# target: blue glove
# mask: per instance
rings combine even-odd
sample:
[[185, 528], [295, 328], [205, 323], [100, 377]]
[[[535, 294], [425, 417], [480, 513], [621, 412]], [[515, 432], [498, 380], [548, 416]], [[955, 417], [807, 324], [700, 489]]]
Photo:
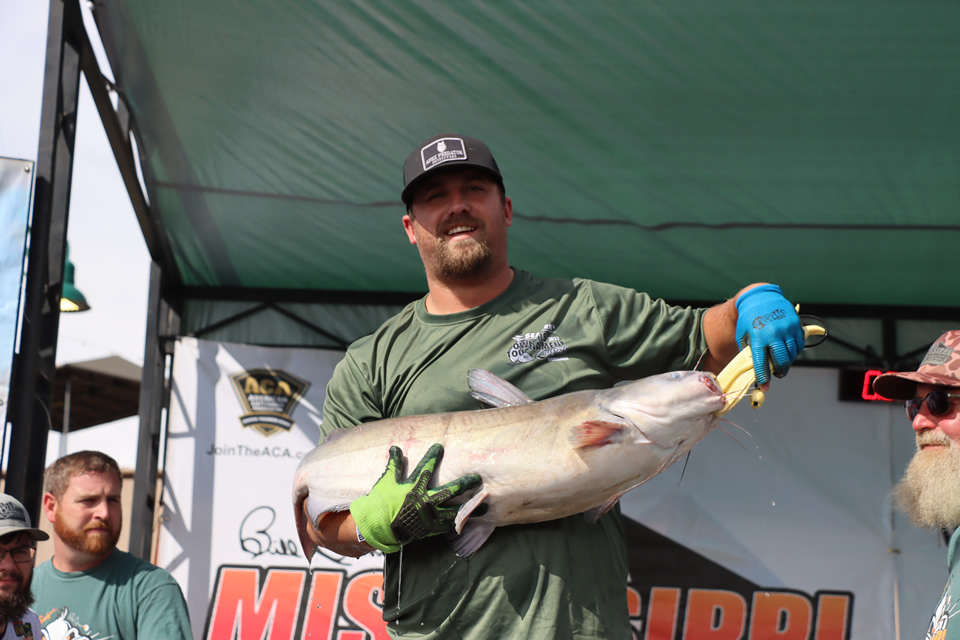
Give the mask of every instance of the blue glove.
[[768, 354], [773, 366], [773, 374], [779, 378], [787, 374], [792, 363], [804, 347], [804, 329], [794, 308], [786, 299], [777, 285], [767, 284], [752, 288], [739, 296], [736, 302], [738, 317], [736, 328], [736, 338], [738, 346], [741, 350], [747, 345], [751, 347], [757, 383], [762, 385], [769, 381], [770, 366], [768, 362]]

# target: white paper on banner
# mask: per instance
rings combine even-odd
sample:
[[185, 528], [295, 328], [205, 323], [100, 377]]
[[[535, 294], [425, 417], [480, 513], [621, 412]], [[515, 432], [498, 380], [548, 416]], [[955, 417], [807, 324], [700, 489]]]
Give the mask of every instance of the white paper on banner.
[[343, 593], [378, 594], [382, 587], [382, 556], [371, 555], [355, 560], [334, 555], [315, 558], [313, 567], [331, 570], [311, 572], [297, 540], [292, 499], [293, 476], [299, 460], [318, 444], [325, 388], [336, 363], [344, 356], [342, 351], [286, 348], [267, 348], [181, 338], [175, 348], [165, 461], [164, 514], [158, 545], [158, 564], [172, 572], [182, 586], [188, 602], [195, 638], [234, 637], [235, 630], [244, 627], [243, 637], [291, 637], [295, 630], [308, 628], [313, 636], [335, 627], [371, 631], [372, 637], [381, 637], [381, 611], [367, 598], [351, 618], [343, 618]]

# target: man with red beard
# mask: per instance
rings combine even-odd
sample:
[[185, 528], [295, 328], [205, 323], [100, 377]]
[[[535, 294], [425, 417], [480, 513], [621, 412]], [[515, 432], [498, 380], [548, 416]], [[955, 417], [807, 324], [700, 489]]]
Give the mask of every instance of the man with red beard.
[[[507, 250], [507, 233], [514, 221], [514, 207], [491, 151], [481, 140], [457, 134], [440, 134], [418, 145], [404, 162], [401, 198], [407, 209], [401, 220], [409, 242], [419, 250], [429, 292], [350, 347], [327, 385], [322, 420], [323, 433], [385, 418], [481, 408], [467, 389], [468, 369], [486, 369], [514, 385], [535, 401], [574, 391], [612, 387], [615, 383], [676, 370], [697, 368], [718, 373], [748, 341], [753, 351], [757, 381], [762, 385], [786, 374], [804, 344], [802, 328], [793, 307], [774, 284], [758, 283], [742, 288], [733, 298], [705, 310], [674, 306], [632, 289], [585, 279], [542, 278], [511, 265]], [[442, 503], [479, 485], [482, 477], [472, 473], [439, 487], [428, 487], [443, 450], [438, 443], [406, 476], [402, 451], [391, 447], [385, 475], [347, 510], [324, 513], [304, 531], [311, 542], [339, 554], [357, 557], [376, 550], [384, 553], [384, 618], [389, 636], [425, 640], [511, 638], [617, 640], [633, 637], [627, 598], [627, 551], [618, 505], [591, 526], [582, 515], [495, 529], [469, 559], [459, 558], [443, 535], [453, 529], [456, 508]], [[563, 247], [542, 247], [562, 261]]]
[[895, 504], [917, 525], [946, 531], [953, 530], [948, 547], [948, 578], [941, 598], [936, 608], [926, 635], [927, 640], [960, 640], [960, 618], [950, 621], [960, 605], [960, 559], [957, 553], [960, 527], [960, 329], [945, 332], [930, 347], [916, 372], [887, 373], [874, 380], [874, 391], [887, 398], [906, 401], [906, 411], [916, 435], [917, 450], [893, 493]]
[[0, 494], [0, 568], [0, 640], [40, 639], [40, 623], [36, 613], [29, 607], [33, 602], [31, 584], [36, 547], [36, 542], [49, 539], [48, 534], [31, 526], [29, 515], [19, 501], [6, 494]]
[[35, 578], [36, 607], [48, 638], [80, 637], [126, 639], [188, 639], [192, 637], [186, 604], [179, 585], [168, 572], [116, 548], [122, 525], [121, 494], [122, 479], [118, 465], [111, 457], [96, 451], [82, 451], [59, 458], [44, 473], [43, 511], [54, 528], [54, 556], [37, 568]]

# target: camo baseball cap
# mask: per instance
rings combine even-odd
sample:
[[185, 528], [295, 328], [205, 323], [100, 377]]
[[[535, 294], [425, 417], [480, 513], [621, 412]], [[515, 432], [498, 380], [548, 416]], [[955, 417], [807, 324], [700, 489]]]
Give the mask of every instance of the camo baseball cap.
[[883, 397], [898, 400], [907, 400], [914, 397], [917, 383], [951, 387], [960, 387], [960, 330], [951, 330], [941, 335], [928, 350], [916, 372], [890, 372], [877, 377], [873, 384], [874, 391]]
[[34, 540], [41, 541], [50, 539], [46, 532], [31, 526], [29, 514], [21, 503], [16, 499], [8, 494], [0, 493], [0, 537], [12, 533], [25, 532]]
[[401, 198], [405, 205], [409, 206], [417, 186], [430, 172], [453, 165], [476, 167], [489, 172], [502, 187], [503, 181], [500, 171], [487, 145], [478, 139], [456, 134], [438, 134], [418, 146], [406, 159], [403, 166], [404, 189], [401, 194]]

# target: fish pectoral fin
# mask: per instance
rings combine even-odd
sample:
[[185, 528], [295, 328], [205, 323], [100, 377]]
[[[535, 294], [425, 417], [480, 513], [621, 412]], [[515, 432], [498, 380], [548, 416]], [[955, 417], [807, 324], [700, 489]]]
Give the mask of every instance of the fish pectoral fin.
[[307, 534], [307, 515], [304, 508], [304, 504], [307, 498], [307, 493], [302, 493], [298, 495], [294, 506], [296, 527], [299, 540], [305, 557], [309, 563], [317, 550], [316, 546]]
[[620, 423], [605, 421], [591, 420], [573, 426], [570, 430], [568, 440], [573, 448], [584, 448], [611, 444], [627, 425]]
[[626, 492], [625, 491], [615, 495], [601, 505], [589, 510], [584, 513], [585, 520], [591, 525], [595, 524], [601, 517], [611, 510], [614, 506]]
[[516, 406], [535, 403], [532, 399], [512, 384], [490, 372], [482, 369], [473, 369], [468, 372], [468, 385], [474, 398], [497, 408], [509, 406]]
[[487, 520], [477, 519], [472, 519], [467, 522], [462, 531], [452, 542], [453, 547], [458, 557], [465, 558], [470, 556], [478, 550], [487, 540], [496, 528], [496, 526]]
[[482, 488], [467, 501], [467, 502], [460, 506], [455, 519], [455, 530], [459, 535], [462, 531], [465, 524], [472, 513], [489, 495], [486, 489]]

